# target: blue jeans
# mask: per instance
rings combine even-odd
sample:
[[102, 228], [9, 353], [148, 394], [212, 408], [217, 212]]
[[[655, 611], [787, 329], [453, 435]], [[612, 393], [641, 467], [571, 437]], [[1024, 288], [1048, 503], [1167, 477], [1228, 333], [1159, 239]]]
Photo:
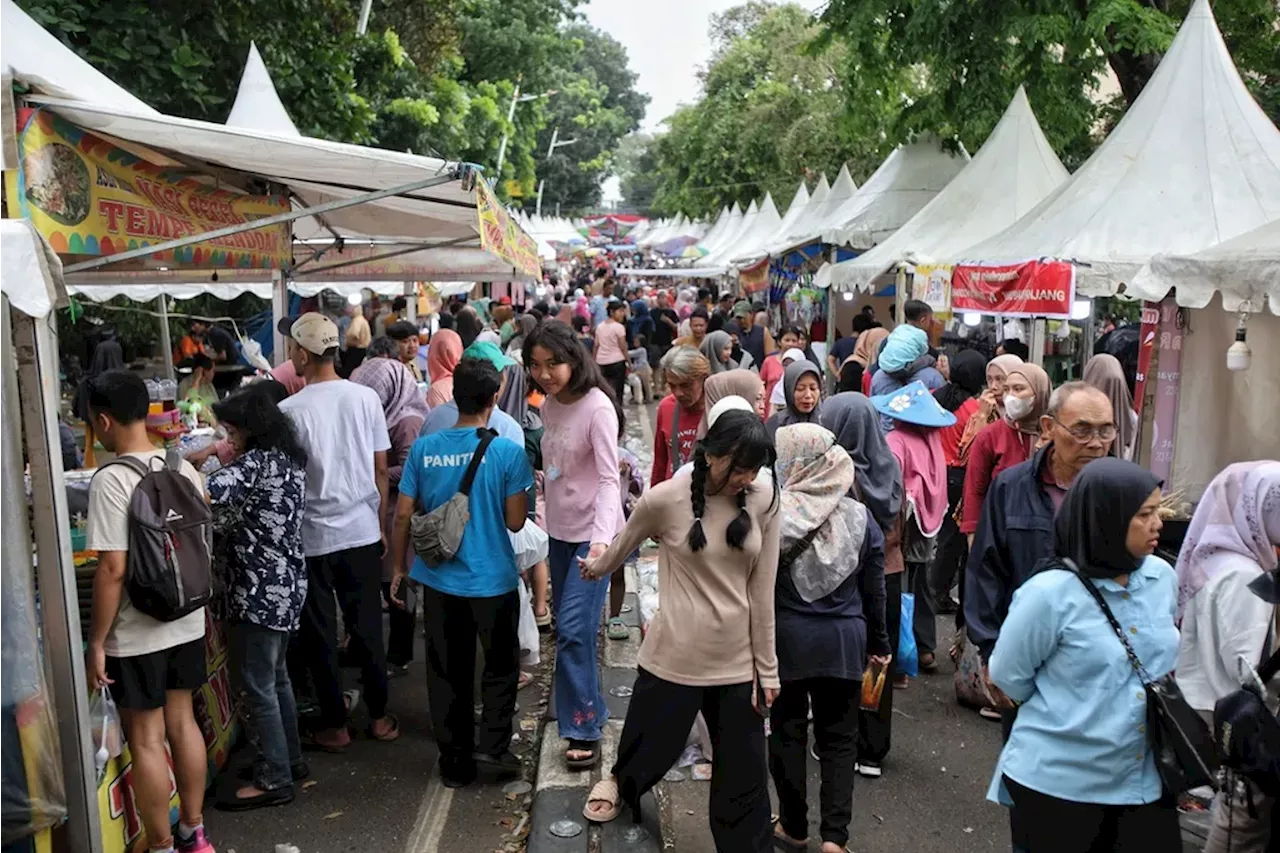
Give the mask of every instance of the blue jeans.
[[254, 773], [254, 785], [265, 792], [292, 785], [291, 767], [302, 762], [295, 700], [286, 665], [286, 652], [290, 634], [245, 622], [233, 622], [228, 626], [229, 648], [232, 670], [242, 702], [242, 715], [249, 739], [257, 751]]
[[550, 538], [548, 557], [557, 632], [557, 652], [555, 674], [556, 710], [560, 737], [588, 741], [600, 741], [602, 726], [608, 718], [608, 709], [601, 690], [597, 654], [598, 632], [609, 587], [608, 579], [589, 581], [582, 579], [577, 557], [586, 557], [590, 543], [571, 543]]

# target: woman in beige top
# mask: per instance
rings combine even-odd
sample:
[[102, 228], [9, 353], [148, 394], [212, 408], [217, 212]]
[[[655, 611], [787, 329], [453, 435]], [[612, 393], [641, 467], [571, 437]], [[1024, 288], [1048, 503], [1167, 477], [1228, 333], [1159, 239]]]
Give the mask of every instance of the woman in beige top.
[[600, 558], [581, 562], [584, 577], [601, 578], [622, 566], [625, 558], [648, 537], [659, 541], [659, 607], [638, 657], [638, 674], [612, 774], [593, 787], [583, 813], [590, 821], [612, 821], [625, 803], [640, 822], [640, 798], [656, 784], [679, 757], [698, 710], [703, 712], [713, 743], [714, 762], [710, 796], [710, 825], [717, 849], [723, 853], [764, 853], [772, 848], [763, 717], [780, 688], [775, 650], [774, 588], [778, 556], [778, 497], [771, 478], [755, 479], [774, 459], [773, 444], [755, 411], [725, 411], [695, 448], [693, 472], [676, 474], [641, 497], [623, 531]]

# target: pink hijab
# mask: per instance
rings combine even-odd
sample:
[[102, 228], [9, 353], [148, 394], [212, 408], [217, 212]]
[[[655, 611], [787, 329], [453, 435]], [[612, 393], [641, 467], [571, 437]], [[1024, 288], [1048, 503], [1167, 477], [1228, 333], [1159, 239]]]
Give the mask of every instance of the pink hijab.
[[1258, 564], [1260, 573], [1276, 569], [1278, 561], [1275, 548], [1280, 542], [1280, 461], [1268, 460], [1236, 463], [1228, 466], [1211, 481], [1200, 501], [1188, 528], [1176, 565], [1179, 586], [1177, 621], [1181, 623], [1185, 606], [1224, 565], [1228, 556], [1240, 556]]
[[917, 524], [925, 537], [935, 536], [942, 526], [948, 505], [945, 459], [939, 429], [922, 427], [896, 420], [894, 429], [884, 436], [901, 469], [905, 500], [912, 505]]
[[426, 403], [431, 409], [453, 399], [453, 372], [461, 358], [463, 349], [461, 337], [454, 330], [442, 329], [433, 336], [428, 349], [427, 365], [430, 384], [426, 397]]

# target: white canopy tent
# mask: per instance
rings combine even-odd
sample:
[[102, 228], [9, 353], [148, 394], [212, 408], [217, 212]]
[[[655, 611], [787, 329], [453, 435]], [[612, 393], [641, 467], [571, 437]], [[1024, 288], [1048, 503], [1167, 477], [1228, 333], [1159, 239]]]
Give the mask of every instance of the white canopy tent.
[[1069, 176], [1044, 135], [1020, 85], [1007, 109], [977, 154], [952, 181], [908, 222], [883, 241], [854, 259], [823, 267], [815, 277], [820, 286], [829, 285], [841, 290], [869, 290], [878, 277], [891, 273], [901, 263], [929, 263], [948, 256], [994, 234], [1021, 218]]
[[1024, 217], [1000, 233], [957, 254], [952, 260], [1001, 263], [1044, 257], [1076, 263], [1078, 292], [1092, 296], [1115, 294], [1119, 283], [1131, 280], [1155, 254], [1197, 252], [1280, 218], [1280, 133], [1250, 95], [1231, 59], [1206, 0], [1196, 0], [1172, 45], [1141, 94], [1103, 144], [1069, 180]]
[[760, 246], [771, 237], [776, 234], [782, 219], [770, 194], [766, 193], [765, 198], [760, 204], [754, 217], [747, 221], [739, 236], [729, 245], [720, 250], [715, 257], [717, 262], [732, 266], [735, 258]]
[[703, 257], [714, 254], [728, 242], [740, 229], [743, 216], [744, 215], [738, 203], [735, 201], [729, 212], [728, 218], [713, 239], [705, 239], [697, 245], [708, 254]]
[[751, 265], [767, 255], [763, 247], [781, 234], [787, 233], [801, 217], [810, 201], [810, 195], [802, 178], [786, 213], [771, 231], [761, 231], [752, 242], [743, 241], [742, 248], [732, 259], [735, 265], [741, 267]]
[[1259, 312], [1267, 305], [1273, 314], [1280, 315], [1280, 218], [1242, 235], [1194, 254], [1182, 255], [1156, 255], [1126, 286], [1126, 296], [1155, 302], [1161, 300], [1176, 287], [1175, 300], [1181, 307], [1204, 308], [1211, 302], [1216, 292], [1221, 292], [1223, 309], [1229, 312], [1244, 310]]
[[278, 135], [297, 137], [301, 136], [283, 104], [255, 43], [251, 44], [235, 100], [225, 125], [253, 130], [269, 131]]
[[820, 241], [825, 228], [838, 210], [856, 196], [859, 190], [846, 165], [842, 165], [835, 180], [826, 193], [821, 195], [816, 189], [805, 209], [788, 232], [779, 236], [768, 248], [769, 255], [780, 254], [797, 247]]
[[695, 261], [693, 266], [724, 266], [728, 259], [727, 254], [731, 252], [741, 239], [750, 232], [759, 216], [761, 201], [752, 200], [733, 231], [722, 240], [717, 248], [705, 256]]
[[867, 250], [889, 237], [938, 195], [968, 165], [969, 157], [962, 147], [957, 153], [944, 150], [935, 138], [925, 137], [895, 149], [851, 199], [823, 220], [820, 238], [825, 243]]

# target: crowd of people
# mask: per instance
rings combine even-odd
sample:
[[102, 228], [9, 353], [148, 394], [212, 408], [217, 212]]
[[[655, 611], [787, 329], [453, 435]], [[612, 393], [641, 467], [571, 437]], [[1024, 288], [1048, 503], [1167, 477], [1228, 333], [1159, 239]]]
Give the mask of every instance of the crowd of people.
[[[709, 819], [718, 851], [807, 850], [809, 726], [821, 772], [819, 833], [822, 853], [845, 850], [855, 816], [854, 779], [892, 772], [893, 697], [915, 677], [899, 652], [911, 637], [920, 673], [938, 672], [943, 653], [957, 664], [957, 697], [1003, 725], [1004, 744], [988, 797], [1009, 807], [1015, 851], [1179, 850], [1177, 812], [1147, 731], [1149, 682], [1174, 672], [1189, 705], [1205, 716], [1240, 687], [1236, 657], [1260, 668], [1275, 649], [1275, 582], [1266, 600], [1250, 591], [1275, 574], [1280, 546], [1280, 461], [1241, 462], [1220, 473], [1199, 504], [1175, 566], [1161, 556], [1162, 483], [1134, 462], [1132, 392], [1113, 356], [1095, 355], [1080, 380], [1057, 386], [1011, 342], [992, 360], [972, 349], [948, 356], [931, 347], [932, 311], [912, 301], [891, 331], [864, 314], [821, 364], [799, 328], [769, 329], [762, 305], [706, 292], [618, 291], [607, 272], [556, 290], [528, 309], [487, 300], [449, 304], [431, 336], [406, 319], [352, 314], [344, 328], [318, 312], [281, 320], [289, 357], [274, 374], [211, 405], [226, 440], [207, 453], [222, 465], [202, 481], [188, 459], [179, 470], [212, 506], [214, 568], [227, 583], [220, 607], [256, 764], [217, 796], [220, 808], [286, 805], [309, 772], [302, 749], [349, 750], [348, 720], [363, 701], [369, 740], [390, 743], [402, 734], [389, 685], [411, 662], [419, 608], [426, 637], [427, 686], [442, 783], [453, 788], [521, 773], [510, 747], [521, 666], [522, 591], [539, 630], [555, 632], [555, 715], [569, 769], [595, 768], [608, 715], [598, 662], [600, 635], [626, 637], [619, 617], [627, 563], [650, 539], [658, 545], [659, 605], [639, 650], [638, 674], [617, 754], [582, 808], [589, 821], [640, 820], [641, 800], [678, 758], [700, 714], [714, 743]], [[100, 551], [87, 670], [94, 685], [112, 685], [133, 751], [135, 800], [153, 850], [209, 851], [201, 820], [206, 764], [190, 694], [204, 679], [204, 610], [164, 623], [134, 609], [125, 588], [132, 490], [141, 478], [130, 466], [108, 466], [92, 485], [87, 546]], [[86, 406], [105, 449], [149, 463], [164, 456], [146, 436], [147, 387], [128, 370], [106, 369], [87, 382]], [[1244, 777], [1218, 794], [1210, 850], [1267, 850], [1274, 798]], [[649, 477], [622, 440], [630, 403], [657, 401]], [[183, 805], [176, 836], [169, 835], [166, 736]], [[545, 534], [544, 558], [521, 567], [515, 542], [534, 528]], [[359, 667], [361, 691], [343, 691], [340, 664]], [[956, 633], [939, 644], [936, 614], [954, 613]], [[769, 778], [778, 793], [778, 818], [771, 821]], [[913, 595], [910, 624], [904, 625], [904, 593]]]

